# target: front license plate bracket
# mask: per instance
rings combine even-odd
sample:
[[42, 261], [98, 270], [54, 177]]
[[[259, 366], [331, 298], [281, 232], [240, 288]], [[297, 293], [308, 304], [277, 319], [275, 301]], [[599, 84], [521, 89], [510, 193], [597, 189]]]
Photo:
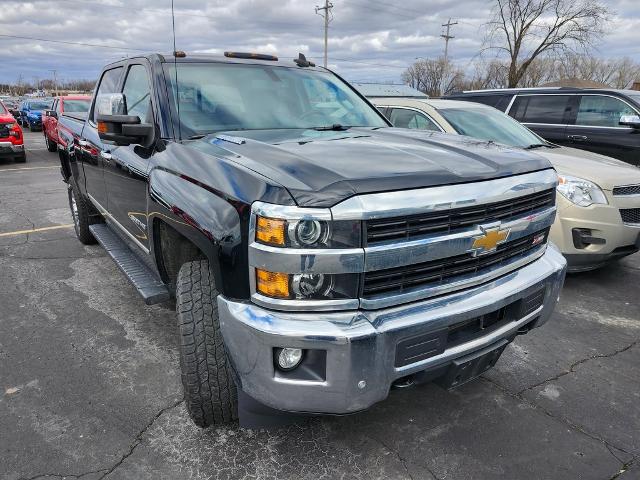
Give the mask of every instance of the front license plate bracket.
[[486, 347], [454, 360], [444, 375], [434, 382], [446, 389], [451, 389], [456, 388], [476, 378], [494, 366], [506, 347], [510, 343], [506, 338]]

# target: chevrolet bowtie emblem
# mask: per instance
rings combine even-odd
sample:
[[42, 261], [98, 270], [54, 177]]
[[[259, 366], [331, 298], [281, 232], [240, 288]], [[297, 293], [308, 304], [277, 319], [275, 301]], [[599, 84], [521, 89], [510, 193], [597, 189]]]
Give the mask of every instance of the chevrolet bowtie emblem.
[[484, 234], [475, 237], [472, 247], [470, 251], [474, 256], [490, 253], [496, 251], [497, 247], [508, 239], [510, 232], [509, 228], [502, 229], [502, 227], [486, 228], [480, 227]]

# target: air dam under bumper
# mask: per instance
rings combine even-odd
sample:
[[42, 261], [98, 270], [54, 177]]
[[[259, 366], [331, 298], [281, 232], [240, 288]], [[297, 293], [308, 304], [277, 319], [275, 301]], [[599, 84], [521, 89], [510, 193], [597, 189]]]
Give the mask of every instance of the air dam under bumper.
[[[365, 409], [387, 397], [392, 383], [397, 379], [420, 372], [446, 370], [446, 366], [456, 359], [490, 346], [503, 339], [512, 340], [519, 330], [526, 326], [538, 327], [548, 320], [556, 304], [566, 273], [566, 261], [551, 243], [543, 256], [529, 265], [482, 286], [437, 298], [375, 311], [321, 312], [304, 313], [272, 311], [247, 302], [235, 302], [220, 296], [218, 302], [221, 327], [226, 345], [243, 391], [260, 402], [275, 409], [293, 412], [344, 414]], [[529, 313], [498, 325], [487, 334], [448, 347], [441, 353], [399, 367], [396, 352], [399, 342], [417, 336], [445, 330], [450, 326], [518, 304], [540, 292], [544, 288], [544, 302]], [[299, 379], [284, 375], [275, 369], [273, 353], [277, 347], [295, 347], [323, 352], [319, 357], [325, 361], [324, 377]]]

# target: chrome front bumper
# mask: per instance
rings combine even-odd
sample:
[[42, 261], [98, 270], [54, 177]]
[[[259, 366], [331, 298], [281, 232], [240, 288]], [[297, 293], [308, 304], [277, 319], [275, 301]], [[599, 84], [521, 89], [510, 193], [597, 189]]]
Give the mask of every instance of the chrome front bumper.
[[[265, 405], [280, 410], [295, 412], [341, 414], [363, 410], [386, 398], [392, 383], [397, 379], [420, 372], [443, 369], [455, 359], [489, 346], [503, 339], [511, 340], [523, 326], [538, 327], [548, 320], [556, 304], [566, 274], [566, 261], [554, 246], [550, 245], [543, 256], [527, 266], [481, 286], [437, 298], [375, 311], [320, 312], [310, 313], [272, 311], [248, 302], [235, 302], [223, 297], [218, 297], [219, 316], [223, 336], [241, 388], [244, 392]], [[396, 367], [396, 347], [402, 339], [435, 331], [492, 312], [526, 298], [544, 286], [545, 290], [543, 305], [521, 318], [516, 318], [488, 334], [446, 349], [440, 354], [400, 367]], [[297, 379], [282, 375], [274, 366], [274, 349], [280, 347], [295, 347], [323, 352], [325, 363], [324, 377]]]

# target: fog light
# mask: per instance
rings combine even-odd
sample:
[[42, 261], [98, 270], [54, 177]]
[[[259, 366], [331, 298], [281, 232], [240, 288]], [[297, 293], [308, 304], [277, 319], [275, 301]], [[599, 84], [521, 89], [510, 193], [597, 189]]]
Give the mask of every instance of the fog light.
[[297, 367], [300, 363], [302, 359], [303, 353], [302, 349], [296, 348], [281, 348], [277, 354], [277, 360], [279, 368], [283, 370], [291, 370]]

